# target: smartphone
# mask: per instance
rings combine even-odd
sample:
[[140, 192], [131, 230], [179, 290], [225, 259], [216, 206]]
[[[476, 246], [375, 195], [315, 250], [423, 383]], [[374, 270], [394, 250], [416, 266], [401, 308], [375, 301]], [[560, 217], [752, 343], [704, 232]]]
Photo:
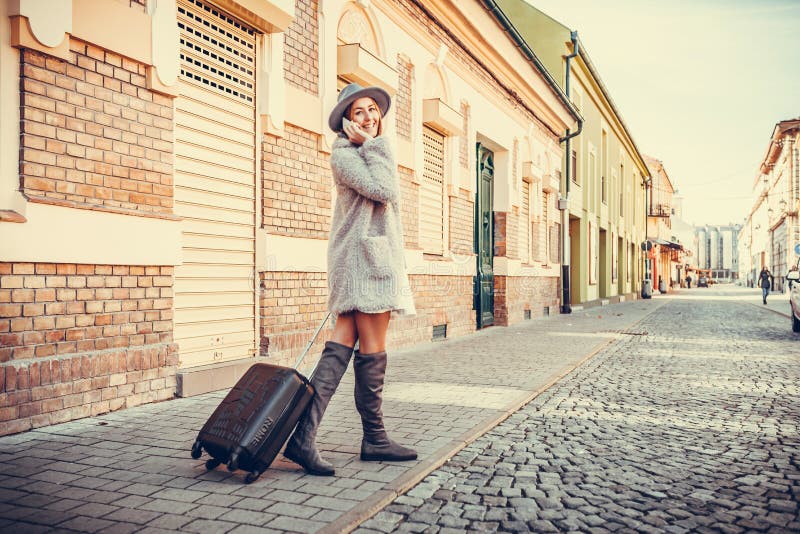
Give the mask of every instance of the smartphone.
[[353, 123], [351, 121], [345, 117], [343, 117], [342, 120], [342, 128], [344, 131], [344, 128]]

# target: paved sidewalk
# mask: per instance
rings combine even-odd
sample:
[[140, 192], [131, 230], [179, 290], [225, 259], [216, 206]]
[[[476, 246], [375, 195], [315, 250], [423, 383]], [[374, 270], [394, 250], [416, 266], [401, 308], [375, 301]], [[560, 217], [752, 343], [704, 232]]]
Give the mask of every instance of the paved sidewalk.
[[226, 393], [220, 392], [148, 405], [0, 438], [0, 531], [45, 532], [283, 532], [337, 532], [350, 529], [425, 477], [428, 473], [612, 341], [638, 334], [636, 323], [668, 301], [655, 299], [617, 304], [524, 323], [507, 328], [491, 328], [469, 336], [391, 353], [384, 406], [386, 425], [395, 439], [418, 449], [420, 460], [407, 463], [375, 463], [359, 461], [360, 423], [352, 400], [353, 376], [349, 370], [324, 419], [318, 439], [323, 455], [337, 466], [336, 477], [312, 477], [281, 457], [256, 482], [244, 486], [242, 472], [231, 474], [222, 466], [207, 473], [203, 459], [193, 461], [188, 453], [200, 427]]

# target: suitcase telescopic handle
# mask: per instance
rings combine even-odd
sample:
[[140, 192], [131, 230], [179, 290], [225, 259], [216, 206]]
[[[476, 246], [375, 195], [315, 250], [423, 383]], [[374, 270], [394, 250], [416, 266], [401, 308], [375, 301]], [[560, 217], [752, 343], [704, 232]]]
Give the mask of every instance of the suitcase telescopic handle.
[[[305, 358], [308, 352], [318, 336], [330, 317], [332, 313], [328, 312], [314, 333], [311, 339], [306, 347], [294, 365], [294, 369], [297, 370], [300, 365]], [[309, 378], [314, 372], [316, 366], [309, 375]]]

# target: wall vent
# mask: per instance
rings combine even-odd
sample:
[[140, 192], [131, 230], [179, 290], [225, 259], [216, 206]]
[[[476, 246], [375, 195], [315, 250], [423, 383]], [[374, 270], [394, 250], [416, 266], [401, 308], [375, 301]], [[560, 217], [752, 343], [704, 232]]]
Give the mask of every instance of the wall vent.
[[439, 325], [433, 325], [433, 334], [432, 339], [433, 341], [442, 340], [446, 339], [447, 329], [447, 324], [443, 324]]

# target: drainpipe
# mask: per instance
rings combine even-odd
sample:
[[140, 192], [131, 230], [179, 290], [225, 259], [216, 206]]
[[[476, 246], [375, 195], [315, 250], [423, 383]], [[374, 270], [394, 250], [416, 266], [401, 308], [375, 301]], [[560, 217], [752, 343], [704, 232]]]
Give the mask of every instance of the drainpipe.
[[[565, 194], [559, 207], [562, 208], [561, 240], [562, 250], [562, 299], [561, 314], [571, 314], [570, 266], [571, 254], [569, 228], [569, 197], [571, 182], [571, 139], [580, 134], [583, 126], [583, 119], [578, 119], [578, 129], [572, 134], [568, 128], [565, 136], [558, 141], [565, 142], [566, 161], [565, 166], [566, 175], [565, 180]], [[571, 60], [579, 54], [579, 43], [577, 31], [572, 31], [570, 35], [573, 46], [573, 52], [566, 56], [565, 77], [565, 95], [570, 96], [570, 71]]]
[[484, 8], [492, 14], [521, 51], [534, 65], [559, 99], [571, 113], [578, 123], [578, 129], [572, 134], [568, 128], [564, 137], [559, 138], [559, 143], [566, 142], [566, 195], [559, 200], [559, 208], [562, 213], [561, 235], [562, 255], [562, 298], [561, 313], [571, 313], [570, 299], [569, 244], [569, 222], [568, 199], [570, 183], [570, 140], [581, 133], [583, 125], [583, 119], [569, 99], [570, 67], [570, 60], [578, 55], [579, 51], [578, 33], [573, 30], [570, 35], [573, 46], [573, 53], [566, 57], [566, 68], [565, 91], [562, 92], [557, 83], [510, 21], [505, 14], [493, 0], [481, 0]]

